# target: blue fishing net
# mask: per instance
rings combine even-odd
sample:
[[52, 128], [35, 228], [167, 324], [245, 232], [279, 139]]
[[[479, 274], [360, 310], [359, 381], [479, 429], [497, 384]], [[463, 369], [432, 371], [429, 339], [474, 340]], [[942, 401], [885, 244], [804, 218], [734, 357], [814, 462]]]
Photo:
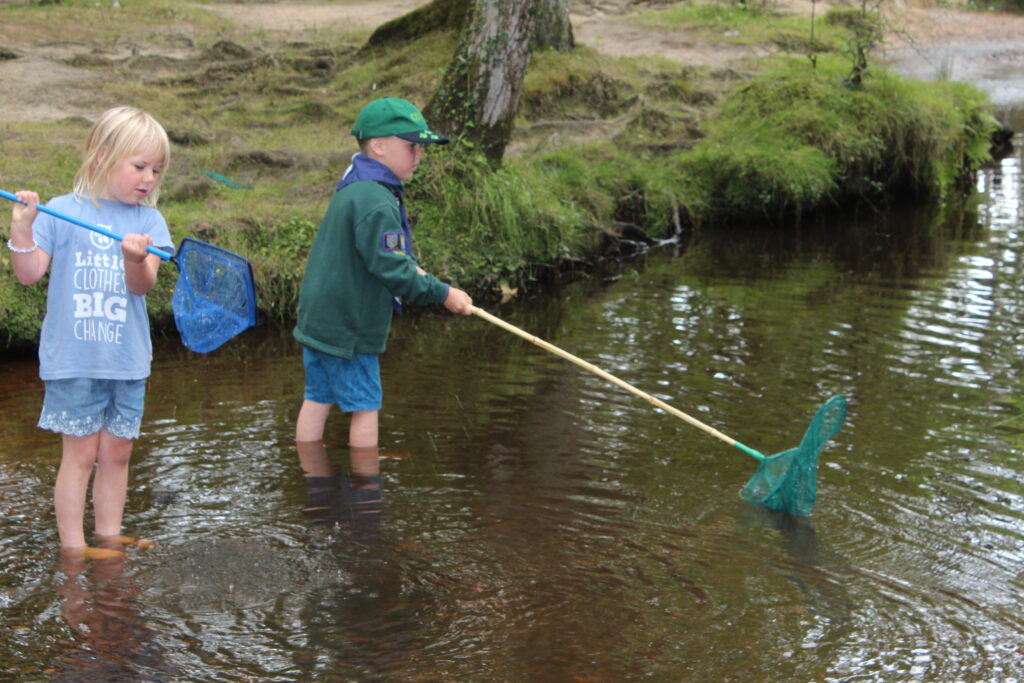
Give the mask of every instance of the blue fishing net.
[[[221, 248], [190, 238], [185, 238], [175, 256], [151, 247], [147, 250], [165, 260], [173, 260], [179, 268], [179, 276], [172, 299], [172, 307], [176, 324], [183, 342], [188, 348], [201, 353], [212, 351], [234, 336], [256, 324], [257, 314], [255, 291], [251, 265], [245, 258]], [[94, 225], [37, 203], [38, 210], [119, 241], [123, 238], [104, 226]], [[0, 189], [0, 197], [23, 204], [14, 194]]]
[[816, 484], [818, 457], [825, 444], [842, 426], [846, 418], [847, 406], [844, 396], [838, 395], [832, 397], [820, 407], [808, 426], [799, 446], [765, 458], [740, 493], [745, 500], [785, 514], [801, 516], [809, 515], [816, 501], [817, 493]]
[[255, 291], [251, 265], [245, 258], [216, 246], [186, 237], [182, 242], [175, 259], [179, 270], [179, 276], [172, 299], [172, 306], [176, 324], [183, 343], [191, 350], [202, 353], [212, 351], [236, 335], [256, 324], [257, 314]]

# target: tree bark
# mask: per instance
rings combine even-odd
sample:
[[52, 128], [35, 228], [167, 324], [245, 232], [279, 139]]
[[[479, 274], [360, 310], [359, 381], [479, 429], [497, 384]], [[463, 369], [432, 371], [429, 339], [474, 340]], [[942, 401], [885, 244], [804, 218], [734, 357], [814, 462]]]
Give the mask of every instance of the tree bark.
[[538, 49], [572, 50], [574, 42], [569, 15], [570, 0], [435, 0], [406, 15], [381, 26], [372, 34], [363, 49], [378, 48], [392, 42], [418, 38], [434, 30], [461, 30], [460, 43], [440, 86], [423, 112], [433, 129], [477, 147], [496, 165], [500, 163], [512, 131], [531, 51]]
[[476, 145], [493, 164], [500, 164], [511, 133], [529, 60], [536, 18], [536, 0], [469, 0], [470, 8], [460, 43], [440, 86], [425, 111], [426, 118], [436, 130]]
[[575, 46], [569, 12], [570, 6], [570, 0], [536, 0], [537, 13], [532, 50], [547, 49], [552, 49], [562, 52], [571, 51]]

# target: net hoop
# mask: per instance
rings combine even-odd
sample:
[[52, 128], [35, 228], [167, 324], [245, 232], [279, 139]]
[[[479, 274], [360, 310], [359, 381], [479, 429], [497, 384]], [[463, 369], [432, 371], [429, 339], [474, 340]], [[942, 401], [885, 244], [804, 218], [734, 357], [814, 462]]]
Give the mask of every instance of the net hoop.
[[184, 238], [174, 259], [179, 269], [179, 275], [172, 299], [172, 307], [176, 325], [184, 345], [191, 350], [201, 353], [206, 353], [218, 348], [230, 339], [257, 323], [257, 310], [254, 281], [251, 265], [245, 258], [219, 247], [190, 238]]

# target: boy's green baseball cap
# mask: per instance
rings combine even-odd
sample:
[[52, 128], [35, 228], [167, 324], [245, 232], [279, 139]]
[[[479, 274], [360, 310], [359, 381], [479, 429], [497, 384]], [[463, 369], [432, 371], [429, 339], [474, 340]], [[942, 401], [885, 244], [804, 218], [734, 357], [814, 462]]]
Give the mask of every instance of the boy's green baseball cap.
[[398, 98], [382, 98], [366, 104], [357, 116], [352, 133], [358, 140], [394, 136], [413, 142], [444, 144], [449, 142], [448, 138], [429, 130], [422, 113], [411, 102]]

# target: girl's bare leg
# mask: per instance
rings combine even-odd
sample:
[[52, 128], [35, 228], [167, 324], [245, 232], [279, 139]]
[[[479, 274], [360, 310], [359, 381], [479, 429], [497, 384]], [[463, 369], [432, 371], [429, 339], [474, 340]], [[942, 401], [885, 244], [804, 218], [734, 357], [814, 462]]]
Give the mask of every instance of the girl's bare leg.
[[124, 509], [127, 493], [129, 466], [134, 441], [114, 436], [105, 430], [101, 430], [99, 442], [98, 463], [93, 484], [93, 505], [95, 517], [95, 530], [97, 535], [109, 537], [120, 536]]
[[80, 548], [85, 546], [84, 528], [84, 511], [88, 486], [98, 454], [100, 441], [100, 433], [82, 437], [62, 435], [62, 457], [54, 489], [54, 503], [60, 542], [63, 547]]

